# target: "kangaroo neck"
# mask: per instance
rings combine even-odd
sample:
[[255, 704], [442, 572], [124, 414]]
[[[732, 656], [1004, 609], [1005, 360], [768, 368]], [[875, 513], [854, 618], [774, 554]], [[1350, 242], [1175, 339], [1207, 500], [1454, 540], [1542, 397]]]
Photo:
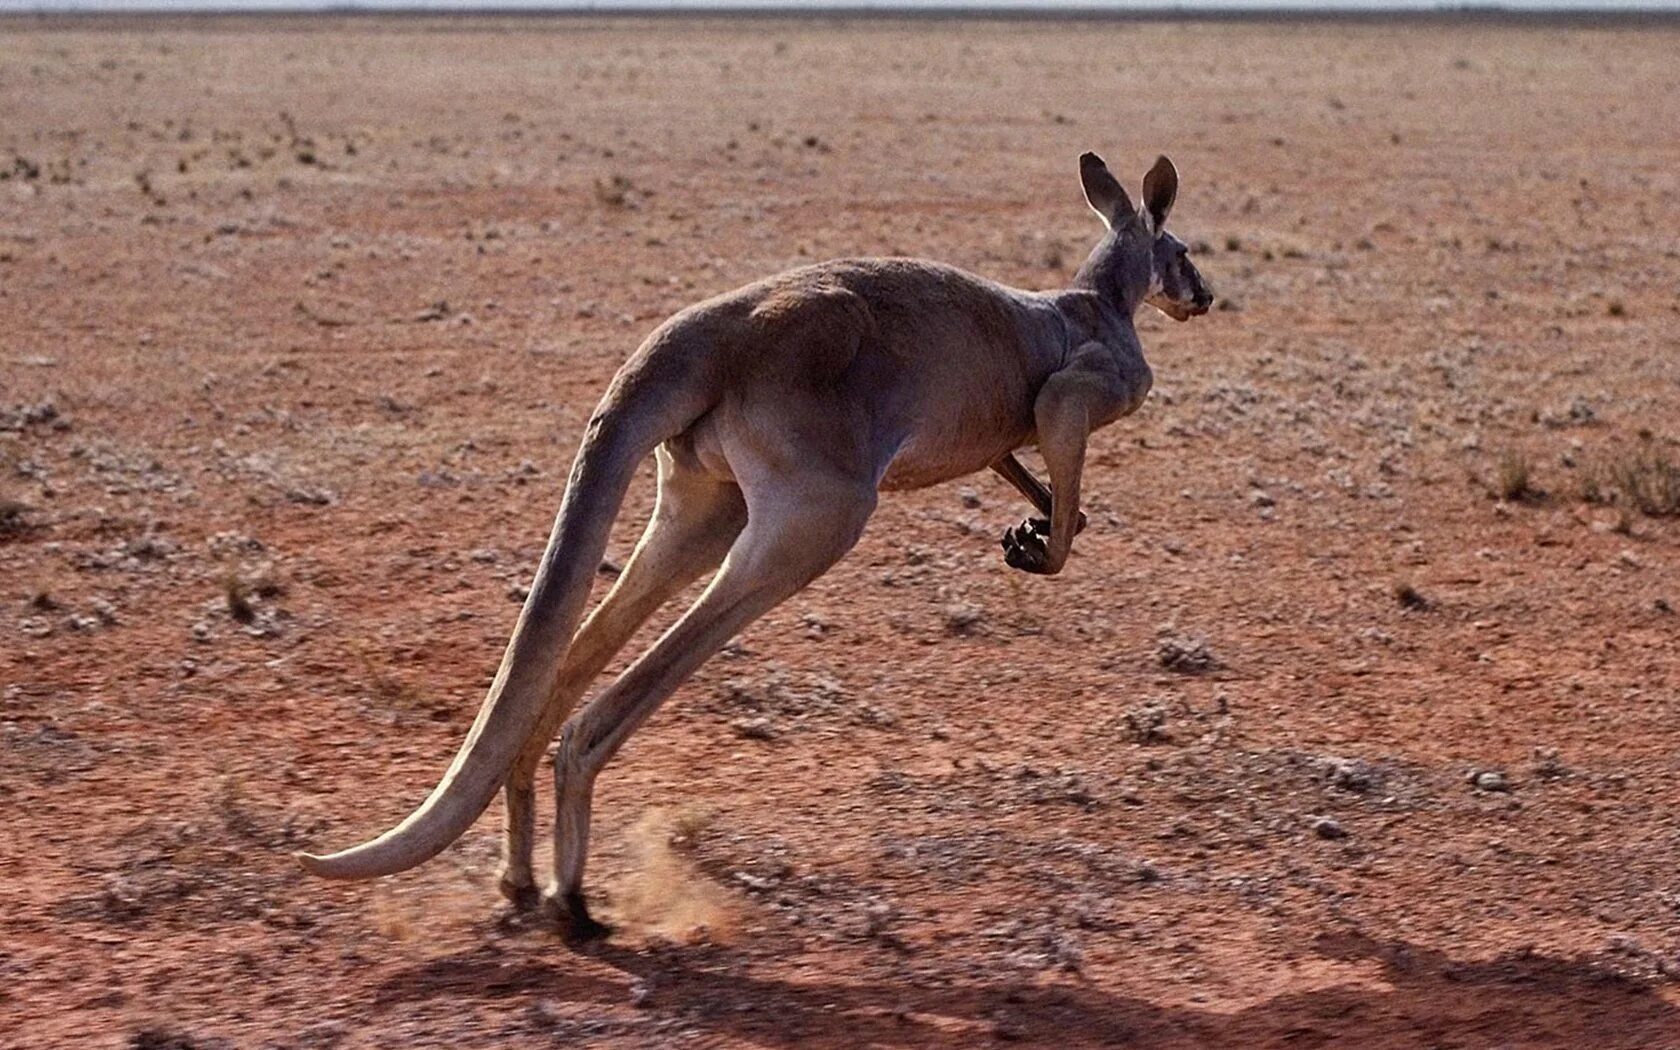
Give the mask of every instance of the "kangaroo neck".
[[1123, 303], [1094, 289], [1077, 285], [1054, 295], [1055, 303], [1063, 318], [1070, 350], [1086, 343], [1097, 342], [1107, 345], [1131, 346], [1137, 343], [1133, 314], [1136, 308], [1130, 309]]

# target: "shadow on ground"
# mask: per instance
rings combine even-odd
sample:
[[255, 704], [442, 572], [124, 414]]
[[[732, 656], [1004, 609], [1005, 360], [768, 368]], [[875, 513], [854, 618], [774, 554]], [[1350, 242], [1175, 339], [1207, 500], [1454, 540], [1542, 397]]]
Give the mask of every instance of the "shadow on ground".
[[[766, 980], [755, 977], [730, 950], [713, 948], [642, 951], [608, 945], [589, 953], [645, 989], [644, 1011], [677, 1018], [709, 1035], [765, 1047], [860, 1046], [970, 1047], [978, 1037], [1028, 1045], [1176, 1047], [1340, 1047], [1357, 1038], [1363, 1050], [1387, 1047], [1543, 1047], [1648, 1048], [1680, 1044], [1680, 1011], [1648, 985], [1588, 963], [1524, 953], [1472, 964], [1402, 943], [1343, 936], [1320, 938], [1313, 947], [1327, 959], [1378, 961], [1386, 987], [1345, 985], [1280, 996], [1238, 1012], [1166, 1007], [1085, 985], [959, 984], [937, 987], [938, 974], [922, 976], [921, 983], [855, 984]], [[483, 950], [442, 958], [394, 976], [383, 986], [380, 1003], [454, 997], [473, 1001], [519, 995], [620, 1008], [627, 1004], [626, 984], [607, 977], [580, 976], [575, 959], [557, 948], [553, 960], [516, 959]]]

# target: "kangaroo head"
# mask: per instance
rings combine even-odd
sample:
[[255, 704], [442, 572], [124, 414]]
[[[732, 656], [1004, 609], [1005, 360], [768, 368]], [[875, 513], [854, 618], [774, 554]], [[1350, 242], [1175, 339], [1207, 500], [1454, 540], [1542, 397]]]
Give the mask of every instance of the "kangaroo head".
[[1117, 301], [1128, 314], [1145, 302], [1180, 322], [1207, 312], [1213, 300], [1213, 293], [1189, 257], [1188, 246], [1163, 228], [1176, 198], [1179, 177], [1171, 160], [1161, 155], [1145, 177], [1143, 185], [1144, 209], [1135, 209], [1122, 186], [1099, 155], [1088, 151], [1080, 157], [1082, 183], [1087, 201], [1110, 229], [1077, 274], [1074, 282]]

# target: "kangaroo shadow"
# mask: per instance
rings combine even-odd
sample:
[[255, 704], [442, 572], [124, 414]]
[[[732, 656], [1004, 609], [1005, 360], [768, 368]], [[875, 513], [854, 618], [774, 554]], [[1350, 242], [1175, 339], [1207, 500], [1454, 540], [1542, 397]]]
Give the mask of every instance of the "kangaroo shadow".
[[373, 1002], [381, 1007], [409, 1001], [430, 1001], [454, 999], [479, 1000], [540, 995], [549, 998], [605, 1004], [623, 1003], [625, 997], [622, 983], [607, 977], [578, 972], [577, 967], [524, 957], [513, 957], [495, 946], [485, 945], [466, 952], [434, 959], [402, 970], [380, 985]]
[[[908, 982], [860, 983], [785, 981], [752, 976], [745, 959], [723, 948], [636, 950], [607, 944], [589, 954], [640, 983], [645, 1011], [678, 1017], [708, 1035], [766, 1047], [969, 1047], [996, 1039], [1031, 1045], [1171, 1048], [1344, 1046], [1357, 1039], [1364, 1050], [1395, 1046], [1432, 1048], [1506, 1046], [1645, 1050], [1680, 1045], [1680, 1011], [1647, 984], [1585, 962], [1521, 953], [1467, 963], [1417, 946], [1356, 936], [1325, 936], [1313, 945], [1327, 959], [1377, 961], [1383, 985], [1342, 985], [1282, 995], [1234, 1012], [1157, 1004], [1090, 985], [969, 982], [928, 970]], [[514, 961], [477, 951], [434, 961], [392, 977], [381, 990], [380, 1003], [417, 998], [495, 998], [518, 994], [619, 1006], [626, 1002], [625, 985], [607, 978], [582, 976], [569, 956]]]

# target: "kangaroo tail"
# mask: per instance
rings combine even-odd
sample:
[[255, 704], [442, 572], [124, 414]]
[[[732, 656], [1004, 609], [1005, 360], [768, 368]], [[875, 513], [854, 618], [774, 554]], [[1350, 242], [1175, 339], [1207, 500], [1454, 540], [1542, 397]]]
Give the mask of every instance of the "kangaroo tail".
[[639, 463], [662, 441], [682, 431], [697, 414], [690, 405], [635, 406], [621, 375], [591, 420], [578, 453], [542, 561], [486, 699], [453, 762], [425, 801], [398, 825], [368, 842], [326, 855], [296, 854], [304, 869], [328, 878], [363, 879], [401, 872], [434, 857], [464, 833], [489, 805], [530, 734], [536, 729], [557, 679], [573, 634], [577, 629], [613, 524]]

